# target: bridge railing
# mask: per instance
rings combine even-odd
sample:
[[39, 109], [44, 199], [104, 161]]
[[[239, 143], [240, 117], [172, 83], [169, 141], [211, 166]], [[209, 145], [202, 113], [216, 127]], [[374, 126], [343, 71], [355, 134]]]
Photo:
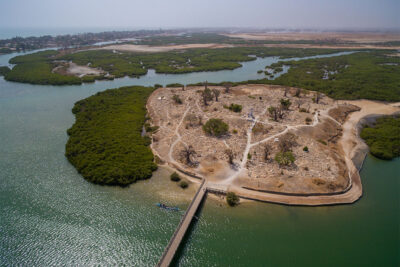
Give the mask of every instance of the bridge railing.
[[199, 188], [190, 204], [180, 222], [164, 251], [162, 256], [160, 260], [157, 265], [157, 266], [161, 266], [161, 265], [165, 258], [178, 233], [184, 222], [197, 197], [199, 193], [200, 193], [205, 182], [204, 178]]

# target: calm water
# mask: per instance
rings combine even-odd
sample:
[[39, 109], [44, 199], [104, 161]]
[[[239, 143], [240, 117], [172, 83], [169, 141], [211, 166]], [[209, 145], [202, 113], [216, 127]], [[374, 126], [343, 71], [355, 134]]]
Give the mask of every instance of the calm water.
[[[70, 109], [76, 101], [106, 89], [135, 84], [150, 85], [157, 83], [165, 84], [174, 82], [191, 83], [207, 80], [211, 82], [248, 80], [261, 77], [255, 72], [278, 60], [277, 58], [265, 58], [243, 64], [243, 68], [231, 71], [169, 75], [151, 73], [139, 79], [125, 78], [78, 86], [41, 86], [7, 82], [0, 78], [0, 265], [46, 266], [51, 265], [120, 265], [153, 266], [158, 260], [182, 214], [162, 211], [155, 207], [155, 203], [161, 201], [186, 208], [195, 188], [183, 192], [168, 180], [168, 171], [161, 169], [155, 173], [153, 178], [125, 189], [98, 186], [87, 183], [64, 158], [64, 148], [67, 138], [66, 131], [75, 121]], [[399, 265], [399, 185], [400, 161], [385, 162], [368, 158], [362, 173], [365, 195], [356, 205], [312, 208], [295, 207], [258, 203], [244, 203], [233, 210], [212, 199], [208, 199], [201, 214], [199, 222], [195, 224], [178, 259], [182, 266], [273, 265], [348, 265]], [[10, 55], [0, 57], [0, 66], [6, 64]]]

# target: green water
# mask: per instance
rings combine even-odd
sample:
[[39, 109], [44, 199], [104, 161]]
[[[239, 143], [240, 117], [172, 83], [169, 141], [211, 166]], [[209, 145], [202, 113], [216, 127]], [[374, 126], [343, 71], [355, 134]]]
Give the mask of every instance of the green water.
[[400, 185], [400, 158], [390, 162], [381, 161], [368, 156], [361, 174], [364, 190], [364, 194], [361, 200], [352, 205], [317, 207], [293, 207], [280, 205], [250, 202], [244, 203], [235, 208], [230, 208], [224, 205], [221, 207], [219, 202], [209, 198], [201, 213], [200, 220], [195, 224], [182, 252], [180, 253], [178, 262], [183, 266], [306, 266], [400, 266], [400, 199], [399, 195]]
[[[79, 86], [38, 86], [7, 82], [0, 78], [0, 266], [106, 265], [149, 266], [156, 264], [183, 213], [166, 212], [155, 207], [155, 203], [160, 201], [179, 206], [183, 209], [187, 206], [195, 188], [184, 191], [168, 180], [168, 171], [161, 169], [155, 173], [152, 179], [135, 184], [128, 188], [104, 187], [87, 183], [64, 158], [64, 147], [67, 139], [66, 130], [75, 122], [71, 112], [74, 102], [105, 89], [134, 84], [147, 85], [157, 83], [214, 81], [251, 79], [257, 70], [278, 60], [274, 57], [245, 63], [243, 68], [232, 71], [178, 75], [161, 75], [152, 73], [139, 79], [124, 78]], [[295, 207], [249, 202], [232, 209], [217, 201], [209, 198], [206, 202], [200, 216], [200, 221], [195, 225], [177, 261], [183, 266], [226, 266], [345, 265], [352, 266], [359, 265], [399, 266], [399, 183], [400, 161], [384, 162], [368, 158], [362, 173], [365, 195], [356, 205], [312, 208]], [[6, 61], [6, 57], [0, 57], [0, 63]]]

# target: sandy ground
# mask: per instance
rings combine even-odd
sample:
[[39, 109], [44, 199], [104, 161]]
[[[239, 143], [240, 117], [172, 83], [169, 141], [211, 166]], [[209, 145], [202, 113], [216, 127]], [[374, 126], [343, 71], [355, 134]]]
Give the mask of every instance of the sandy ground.
[[[168, 163], [170, 167], [174, 169], [188, 171], [196, 176], [207, 177], [207, 187], [227, 191], [234, 191], [244, 198], [263, 201], [297, 205], [324, 205], [346, 203], [353, 203], [362, 196], [361, 180], [353, 159], [365, 155], [365, 145], [358, 136], [357, 124], [362, 117], [372, 114], [391, 114], [400, 110], [396, 105], [364, 100], [354, 101], [340, 101], [335, 103], [326, 102], [325, 105], [341, 105], [345, 103], [359, 106], [361, 110], [350, 114], [347, 120], [343, 123], [328, 115], [330, 109], [315, 113], [313, 124], [305, 128], [331, 127], [337, 124], [342, 126], [343, 132], [336, 145], [329, 145], [335, 155], [341, 155], [339, 162], [327, 154], [321, 153], [324, 147], [318, 147], [318, 141], [310, 146], [315, 153], [306, 153], [306, 159], [301, 159], [296, 153], [296, 164], [301, 164], [302, 160], [312, 169], [312, 162], [325, 163], [316, 165], [317, 173], [322, 174], [319, 178], [338, 182], [344, 178], [327, 177], [333, 173], [339, 174], [346, 170], [348, 179], [346, 189], [342, 185], [335, 194], [325, 194], [326, 190], [321, 187], [317, 187], [317, 191], [323, 189], [321, 193], [326, 195], [309, 195], [305, 196], [285, 195], [275, 190], [269, 193], [245, 189], [240, 177], [249, 175], [249, 171], [256, 174], [264, 174], [260, 170], [264, 168], [274, 176], [281, 176], [274, 170], [274, 165], [262, 166], [263, 162], [248, 160], [246, 156], [258, 142], [265, 142], [284, 133], [289, 129], [303, 129], [304, 125], [297, 125], [289, 120], [285, 130], [278, 127], [267, 135], [262, 136], [258, 140], [254, 134], [254, 141], [251, 141], [251, 122], [242, 124], [243, 129], [236, 125], [239, 130], [239, 137], [244, 130], [242, 138], [236, 137], [217, 141], [201, 136], [196, 137], [192, 136], [197, 130], [185, 127], [184, 118], [189, 114], [200, 111], [204, 119], [211, 115], [225, 116], [232, 126], [238, 119], [233, 117], [228, 119], [224, 109], [220, 112], [218, 105], [213, 105], [207, 108], [215, 111], [208, 111], [201, 107], [196, 99], [196, 93], [187, 93], [191, 91], [186, 89], [181, 96], [186, 98], [183, 105], [169, 107], [171, 96], [180, 91], [174, 89], [170, 92], [166, 89], [157, 89], [149, 99], [147, 107], [151, 116], [161, 128], [156, 139], [165, 141], [152, 143], [152, 148], [155, 154]], [[198, 153], [204, 156], [198, 169], [186, 168], [177, 158], [177, 153], [183, 146], [188, 144], [193, 145]], [[302, 168], [298, 168], [285, 182], [289, 181], [288, 185], [284, 191], [295, 192], [299, 190], [303, 192], [308, 190], [313, 194], [313, 189], [306, 186], [307, 178], [301, 178]], [[237, 162], [239, 171], [235, 172], [230, 169], [220, 152], [225, 150], [225, 146], [238, 151], [243, 154], [243, 159]], [[318, 168], [332, 161], [339, 165], [339, 169], [334, 167], [329, 173]], [[263, 118], [257, 103], [255, 103], [254, 110], [256, 121], [263, 122]], [[248, 85], [252, 93], [257, 94], [261, 87]], [[160, 101], [165, 96], [162, 113], [158, 110]], [[245, 94], [241, 101], [245, 104], [250, 101]], [[216, 150], [210, 154], [206, 154], [210, 146]], [[246, 93], [247, 88], [242, 88], [236, 92]], [[189, 180], [193, 182], [200, 181], [189, 176]], [[340, 160], [345, 164], [346, 168], [340, 167]], [[313, 154], [319, 159], [308, 158]], [[274, 181], [274, 177], [268, 176], [268, 180]], [[304, 133], [299, 132], [299, 137], [304, 137]], [[212, 174], [207, 173], [208, 169], [212, 169]], [[154, 115], [163, 113], [162, 117]], [[265, 184], [267, 189], [272, 185]], [[239, 102], [241, 98], [234, 98]], [[247, 140], [246, 146], [246, 131], [247, 127]], [[309, 134], [316, 134], [307, 130]], [[194, 92], [200, 89], [195, 87]], [[268, 96], [273, 98], [274, 94]], [[257, 176], [252, 178], [263, 178]]]
[[137, 45], [129, 44], [115, 45], [105, 46], [98, 49], [109, 50], [113, 50], [129, 52], [165, 52], [173, 50], [179, 50], [197, 48], [217, 48], [232, 47], [232, 45], [226, 44], [216, 44], [211, 43], [207, 44], [191, 44], [177, 45], [159, 46]]
[[100, 69], [94, 68], [92, 68], [88, 66], [84, 66], [78, 65], [72, 62], [59, 62], [59, 65], [52, 70], [53, 73], [58, 73], [64, 75], [71, 75], [79, 77], [82, 77], [86, 75], [100, 75], [106, 73]]
[[375, 43], [393, 41], [400, 41], [400, 33], [347, 33], [327, 32], [322, 33], [263, 33], [257, 34], [247, 33], [229, 34], [225, 35], [227, 36], [235, 38], [240, 38], [252, 40], [260, 40], [283, 41], [310, 40], [334, 40], [347, 42], [364, 43]]
[[339, 101], [339, 103], [346, 103], [355, 105], [361, 108], [360, 111], [351, 113], [343, 125], [343, 134], [339, 142], [343, 149], [346, 163], [351, 172], [352, 186], [349, 191], [345, 192], [344, 194], [329, 196], [320, 196], [298, 197], [286, 196], [249, 191], [242, 188], [231, 188], [230, 190], [237, 192], [241, 196], [247, 198], [269, 202], [294, 205], [327, 205], [352, 203], [358, 200], [362, 195], [362, 185], [359, 173], [353, 161], [357, 157], [364, 157], [368, 150], [366, 145], [359, 136], [358, 127], [358, 122], [364, 117], [371, 115], [388, 115], [396, 112], [400, 112], [400, 102], [388, 104], [382, 102], [366, 100], [358, 100], [354, 101]]
[[79, 77], [87, 75], [99, 75], [103, 73], [101, 70], [93, 68], [86, 66], [81, 66], [76, 64], [70, 61], [69, 66], [66, 71], [67, 71], [68, 74], [79, 76]]
[[371, 45], [358, 44], [352, 45], [324, 45], [304, 44], [266, 44], [265, 47], [276, 47], [297, 48], [311, 48], [332, 49], [382, 49], [389, 50], [400, 49], [400, 46], [389, 46]]

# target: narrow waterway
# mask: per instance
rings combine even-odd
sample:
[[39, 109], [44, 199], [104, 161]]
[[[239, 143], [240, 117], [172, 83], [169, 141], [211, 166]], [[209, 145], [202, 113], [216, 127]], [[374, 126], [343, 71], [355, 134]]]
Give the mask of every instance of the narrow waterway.
[[[0, 265], [48, 266], [53, 265], [118, 265], [153, 266], [158, 260], [165, 246], [180, 220], [182, 213], [162, 211], [154, 205], [161, 201], [184, 208], [188, 205], [195, 188], [184, 191], [168, 180], [168, 170], [159, 169], [150, 180], [139, 182], [127, 188], [97, 186], [86, 182], [67, 161], [64, 154], [67, 139], [66, 130], [75, 122], [71, 110], [75, 102], [105, 89], [136, 84], [145, 85], [179, 83], [237, 81], [260, 78], [256, 71], [272, 63], [277, 62], [279, 58], [265, 58], [243, 63], [243, 67], [236, 70], [175, 75], [157, 74], [152, 71], [139, 79], [127, 78], [97, 82], [80, 86], [43, 86], [8, 82], [0, 77]], [[270, 265], [374, 265], [399, 266], [399, 186], [400, 160], [385, 162], [368, 158], [362, 173], [365, 196], [355, 205], [313, 208], [295, 207], [249, 202], [232, 209], [212, 199], [208, 199], [198, 222], [194, 227], [178, 260], [183, 266]], [[0, 56], [0, 65], [4, 65], [11, 55]]]

